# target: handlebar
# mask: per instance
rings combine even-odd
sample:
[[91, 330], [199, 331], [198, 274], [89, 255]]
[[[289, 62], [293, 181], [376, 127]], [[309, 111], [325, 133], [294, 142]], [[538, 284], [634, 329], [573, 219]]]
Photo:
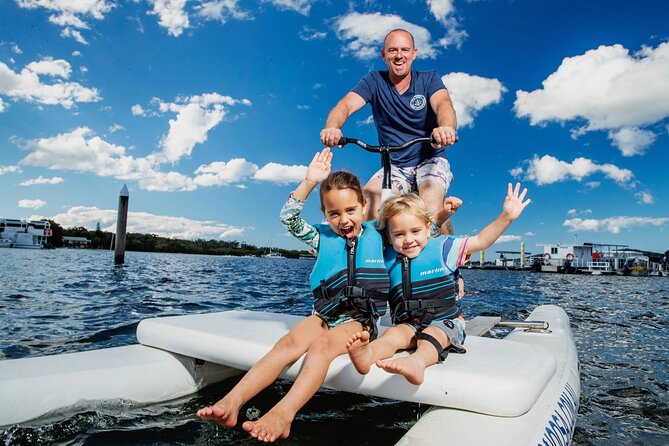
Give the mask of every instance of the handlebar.
[[[383, 153], [398, 152], [404, 150], [414, 144], [421, 142], [435, 143], [433, 137], [421, 137], [410, 140], [399, 146], [370, 145], [363, 141], [356, 138], [350, 138], [341, 136], [343, 137], [338, 141], [337, 146], [343, 146], [349, 144], [355, 144], [369, 152], [376, 153]], [[457, 135], [455, 142], [458, 143]]]

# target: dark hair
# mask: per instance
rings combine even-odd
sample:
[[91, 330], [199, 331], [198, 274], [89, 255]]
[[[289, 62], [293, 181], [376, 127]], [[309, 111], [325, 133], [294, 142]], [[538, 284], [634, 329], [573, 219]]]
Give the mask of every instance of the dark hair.
[[321, 210], [324, 211], [323, 198], [324, 194], [332, 190], [338, 190], [351, 189], [356, 193], [358, 200], [361, 204], [364, 204], [364, 198], [360, 181], [356, 175], [346, 171], [334, 171], [325, 180], [321, 182], [319, 191], [321, 204]]
[[411, 39], [412, 45], [415, 49], [415, 42], [414, 37], [410, 32], [405, 29], [400, 28], [396, 28], [388, 32], [384, 38], [383, 43], [383, 48], [385, 48], [387, 38], [388, 38], [391, 33], [397, 32], [399, 31], [407, 33], [410, 37]]

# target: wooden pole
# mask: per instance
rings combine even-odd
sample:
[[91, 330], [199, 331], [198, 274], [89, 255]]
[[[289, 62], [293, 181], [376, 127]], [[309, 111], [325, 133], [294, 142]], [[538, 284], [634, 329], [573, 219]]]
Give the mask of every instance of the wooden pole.
[[117, 217], [116, 232], [116, 236], [114, 264], [119, 265], [124, 263], [125, 245], [126, 238], [127, 218], [129, 199], [129, 193], [126, 185], [124, 185], [120, 192]]

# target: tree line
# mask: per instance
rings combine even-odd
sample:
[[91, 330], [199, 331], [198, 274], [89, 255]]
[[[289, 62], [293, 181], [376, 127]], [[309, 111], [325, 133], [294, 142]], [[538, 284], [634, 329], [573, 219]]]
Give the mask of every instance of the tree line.
[[[220, 255], [247, 256], [261, 256], [267, 252], [270, 247], [258, 247], [242, 242], [235, 241], [207, 240], [201, 239], [193, 240], [175, 239], [158, 236], [154, 234], [126, 233], [126, 250], [130, 251]], [[64, 228], [53, 220], [49, 220], [51, 225], [52, 235], [49, 239], [49, 244], [55, 248], [63, 247], [63, 237], [83, 237], [91, 241], [90, 248], [95, 249], [113, 249], [113, 240], [114, 234], [100, 229], [92, 230], [82, 227]], [[272, 248], [272, 251], [288, 258], [298, 258], [302, 255], [307, 255], [308, 251], [290, 250]]]

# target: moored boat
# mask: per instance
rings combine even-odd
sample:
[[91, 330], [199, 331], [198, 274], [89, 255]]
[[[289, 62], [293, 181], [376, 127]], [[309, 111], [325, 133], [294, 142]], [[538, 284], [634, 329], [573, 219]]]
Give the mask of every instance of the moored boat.
[[[529, 319], [540, 319], [549, 324], [523, 324], [501, 340], [469, 335], [466, 344], [468, 352], [463, 355], [450, 355], [443, 363], [427, 368], [423, 385], [412, 385], [399, 375], [393, 375], [375, 367], [367, 376], [358, 375], [345, 354], [339, 357], [330, 366], [324, 385], [328, 388], [400, 400], [419, 402], [433, 406], [401, 440], [400, 444], [423, 445], [443, 443], [444, 434], [465, 445], [483, 444], [481, 440], [495, 438], [494, 444], [543, 444], [546, 438], [568, 444], [573, 433], [580, 391], [578, 361], [568, 318], [561, 308], [554, 306], [540, 306], [530, 314]], [[295, 316], [262, 312], [228, 311], [228, 312], [146, 319], [137, 328], [138, 345], [52, 356], [0, 361], [0, 426], [28, 423], [34, 424], [44, 417], [53, 418], [120, 400], [142, 404], [169, 400], [192, 393], [209, 384], [249, 369], [284, 334], [302, 318]], [[284, 371], [282, 378], [294, 380], [302, 364], [301, 359]], [[497, 442], [506, 437], [511, 443]]]

